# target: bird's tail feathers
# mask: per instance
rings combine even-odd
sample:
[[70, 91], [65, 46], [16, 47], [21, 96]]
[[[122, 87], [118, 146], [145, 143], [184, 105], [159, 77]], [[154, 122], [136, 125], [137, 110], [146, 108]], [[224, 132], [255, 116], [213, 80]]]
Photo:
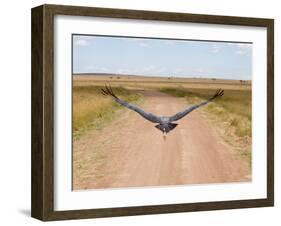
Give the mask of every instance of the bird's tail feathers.
[[165, 131], [167, 133], [174, 129], [178, 124], [174, 123], [170, 123], [169, 122], [168, 127], [164, 127], [163, 125], [159, 124], [155, 126], [155, 127], [163, 132]]

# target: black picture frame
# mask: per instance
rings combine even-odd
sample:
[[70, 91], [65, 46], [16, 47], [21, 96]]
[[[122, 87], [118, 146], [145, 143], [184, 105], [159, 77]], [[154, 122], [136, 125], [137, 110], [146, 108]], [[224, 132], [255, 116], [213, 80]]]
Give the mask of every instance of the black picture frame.
[[[32, 117], [32, 190], [31, 211], [32, 217], [45, 221], [57, 220], [107, 217], [150, 214], [157, 214], [181, 212], [211, 210], [243, 208], [273, 206], [274, 204], [274, 20], [270, 19], [237, 17], [206, 15], [179, 13], [158, 12], [118, 9], [85, 7], [54, 5], [42, 5], [32, 9]], [[115, 18], [137, 19], [144, 20], [187, 22], [214, 24], [233, 25], [263, 27], [267, 28], [267, 198], [263, 199], [255, 199], [231, 201], [225, 201], [193, 203], [183, 203], [163, 205], [111, 208], [59, 211], [54, 211], [54, 153], [53, 146], [54, 118], [53, 114], [54, 110], [54, 54], [54, 15], [89, 16]]]

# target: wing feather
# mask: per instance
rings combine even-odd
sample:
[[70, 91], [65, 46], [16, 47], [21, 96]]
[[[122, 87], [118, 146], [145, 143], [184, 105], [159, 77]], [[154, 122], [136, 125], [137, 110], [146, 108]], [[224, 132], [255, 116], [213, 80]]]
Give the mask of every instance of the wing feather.
[[154, 123], [160, 123], [161, 120], [160, 117], [157, 116], [151, 113], [147, 112], [146, 112], [140, 108], [123, 100], [122, 100], [115, 95], [111, 87], [105, 86], [105, 89], [101, 89], [102, 94], [105, 95], [110, 95], [113, 99], [114, 101], [127, 108], [136, 112], [141, 115], [141, 116], [149, 121], [153, 122]]
[[190, 106], [192, 107], [187, 108], [184, 110], [175, 114], [175, 115], [169, 117], [169, 122], [177, 121], [185, 116], [194, 110], [198, 108], [207, 104], [216, 98], [222, 96], [224, 94], [224, 90], [218, 89], [220, 90], [217, 90], [215, 94], [210, 98], [208, 100], [196, 105]]

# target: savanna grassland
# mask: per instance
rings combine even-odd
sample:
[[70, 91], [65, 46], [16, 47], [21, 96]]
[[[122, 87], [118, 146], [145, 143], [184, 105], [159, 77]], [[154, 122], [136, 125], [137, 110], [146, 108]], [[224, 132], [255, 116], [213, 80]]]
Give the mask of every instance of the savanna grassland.
[[[112, 100], [101, 95], [101, 91], [102, 86], [92, 84], [88, 85], [77, 85], [74, 79], [73, 94], [73, 131], [74, 139], [78, 139], [90, 129], [98, 130], [108, 124], [113, 120], [116, 115], [120, 114], [121, 106], [112, 101]], [[142, 100], [142, 95], [131, 91], [120, 86], [114, 88], [116, 94], [125, 100], [129, 102], [136, 103], [140, 103]]]
[[[178, 182], [171, 182], [167, 175], [173, 172], [179, 172], [179, 182], [185, 173], [184, 169], [169, 169], [173, 164], [177, 165], [182, 155], [189, 163], [182, 166], [197, 166], [203, 158], [211, 161], [204, 164], [209, 167], [206, 172], [190, 169], [195, 173], [191, 176], [186, 174], [186, 183], [206, 183], [211, 182], [246, 181], [251, 178], [251, 151], [252, 133], [251, 85], [250, 81], [233, 80], [182, 78], [173, 78], [111, 75], [73, 75], [73, 132], [74, 144], [73, 155], [74, 189], [79, 189], [128, 186], [157, 185], [148, 181], [159, 181], [159, 172], [155, 170], [155, 175], [150, 172], [145, 173], [146, 169], [160, 165], [159, 158], [168, 164], [164, 179], [169, 184]], [[135, 113], [115, 103], [111, 98], [103, 96], [99, 90], [106, 84], [110, 84], [118, 97], [141, 107], [155, 114], [170, 114], [181, 110], [185, 107], [210, 98], [218, 88], [225, 89], [223, 97], [201, 108], [180, 122], [181, 128], [187, 130], [182, 132], [177, 128], [169, 134], [167, 140], [163, 142], [161, 133], [149, 123], [145, 121]], [[199, 158], [189, 158], [184, 151], [184, 147], [192, 147], [189, 145], [199, 145], [197, 149], [195, 146], [194, 153]], [[216, 159], [216, 149], [223, 149], [220, 139], [230, 147], [232, 151], [222, 150], [227, 153]], [[196, 139], [201, 136], [206, 138], [205, 146], [199, 147], [201, 143], [196, 144]], [[149, 146], [153, 140], [153, 136], [160, 140], [155, 143], [155, 149], [152, 153]], [[176, 147], [180, 148], [173, 153], [180, 153], [177, 160], [176, 155], [168, 151]], [[217, 141], [212, 140], [209, 135], [215, 133]], [[243, 163], [236, 162], [233, 151]], [[213, 167], [215, 171], [213, 175], [206, 174]], [[133, 170], [135, 174], [131, 177], [129, 172]], [[195, 142], [194, 144], [185, 144], [185, 142]], [[201, 130], [207, 126], [206, 132]], [[221, 157], [224, 161], [217, 162]], [[242, 170], [244, 164], [248, 166]], [[139, 150], [143, 151], [142, 157]], [[205, 152], [210, 147], [211, 149]]]
[[247, 81], [235, 80], [206, 79], [149, 77], [133, 76], [122, 76], [74, 75], [73, 84], [73, 130], [74, 138], [78, 139], [90, 129], [99, 130], [112, 121], [116, 115], [121, 114], [125, 109], [108, 98], [102, 96], [100, 90], [105, 84], [109, 84], [114, 87], [114, 91], [120, 98], [133, 103], [138, 104], [145, 100], [142, 95], [138, 90], [149, 89], [157, 90], [170, 95], [178, 97], [184, 97], [188, 104], [194, 104], [207, 99], [214, 93], [216, 89], [220, 88], [225, 90], [225, 95], [221, 98], [203, 108], [204, 112], [209, 114], [205, 116], [212, 120], [220, 130], [226, 141], [233, 145], [250, 163], [251, 156], [251, 82]]

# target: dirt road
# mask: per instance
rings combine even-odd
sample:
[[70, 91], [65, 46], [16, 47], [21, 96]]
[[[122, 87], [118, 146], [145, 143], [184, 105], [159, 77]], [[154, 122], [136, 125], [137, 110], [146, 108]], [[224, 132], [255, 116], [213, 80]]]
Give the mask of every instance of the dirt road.
[[[177, 127], [167, 135], [167, 139], [163, 139], [163, 134], [151, 123], [145, 120], [136, 113], [129, 110], [122, 110], [114, 122], [100, 131], [92, 131], [73, 144], [73, 158], [74, 162], [73, 175], [73, 189], [79, 189], [130, 187], [189, 184], [246, 181], [250, 180], [250, 171], [248, 166], [234, 150], [219, 137], [215, 130], [200, 114], [200, 109], [193, 112], [179, 121]], [[171, 115], [181, 110], [187, 106], [186, 101], [182, 98], [172, 97], [162, 93], [154, 91], [143, 91], [146, 100], [142, 107], [146, 110], [159, 115]]]

